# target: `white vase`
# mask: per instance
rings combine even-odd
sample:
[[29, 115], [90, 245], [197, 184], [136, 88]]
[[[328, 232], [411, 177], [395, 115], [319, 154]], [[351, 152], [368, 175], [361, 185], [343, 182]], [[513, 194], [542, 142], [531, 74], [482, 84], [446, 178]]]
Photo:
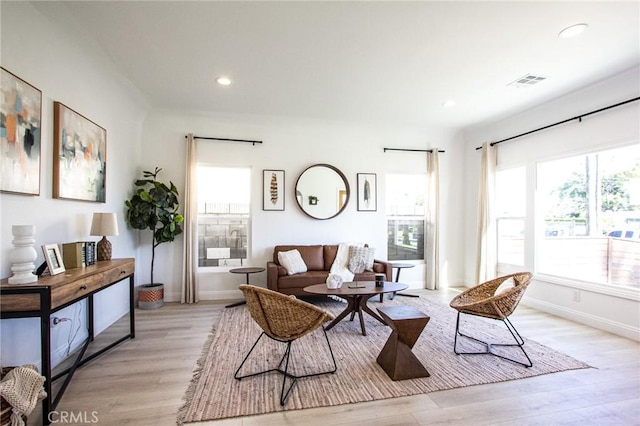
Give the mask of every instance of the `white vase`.
[[340, 288], [343, 283], [343, 280], [341, 276], [334, 274], [330, 274], [327, 279], [326, 284], [328, 289], [336, 289]]
[[14, 225], [12, 228], [13, 242], [14, 248], [9, 254], [8, 258], [12, 264], [10, 268], [14, 275], [8, 278], [8, 284], [23, 284], [35, 282], [39, 279], [33, 272], [35, 268], [35, 262], [37, 258], [37, 253], [34, 247], [35, 241], [35, 225]]

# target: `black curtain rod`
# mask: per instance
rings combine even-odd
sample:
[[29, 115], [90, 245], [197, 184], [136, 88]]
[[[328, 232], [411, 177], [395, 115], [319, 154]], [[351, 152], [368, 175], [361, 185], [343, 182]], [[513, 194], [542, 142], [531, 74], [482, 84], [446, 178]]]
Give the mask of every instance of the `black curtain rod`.
[[[252, 143], [254, 147], [257, 142], [257, 144], [261, 144], [264, 142], [262, 141], [250, 140], [236, 139], [222, 138], [206, 137], [194, 136], [194, 139], [211, 140], [224, 141], [237, 142]], [[186, 139], [189, 136], [185, 136]]]
[[[396, 151], [415, 152], [433, 152], [433, 149], [426, 150], [414, 149], [409, 149], [391, 148], [383, 148], [384, 152], [391, 151]], [[442, 150], [438, 150], [439, 153], [443, 153], [446, 151]]]
[[[620, 106], [633, 102], [640, 100], [640, 97], [636, 97], [616, 104], [605, 107], [580, 115], [567, 119], [545, 126], [514, 136], [494, 142], [490, 142], [490, 147], [498, 144], [504, 142], [524, 136], [540, 131], [562, 124], [575, 120], [582, 121], [582, 118]], [[476, 150], [482, 149], [482, 146], [476, 148]]]

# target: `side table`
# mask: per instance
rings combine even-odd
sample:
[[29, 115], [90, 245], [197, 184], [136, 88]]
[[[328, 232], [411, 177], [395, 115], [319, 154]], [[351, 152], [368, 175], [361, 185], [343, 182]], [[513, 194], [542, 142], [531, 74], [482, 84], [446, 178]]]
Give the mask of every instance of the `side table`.
[[[393, 268], [397, 269], [395, 280], [396, 283], [397, 281], [398, 283], [401, 270], [407, 268], [412, 268], [416, 265], [413, 264], [405, 263], [392, 263], [392, 270]], [[391, 293], [390, 297], [391, 301], [397, 294], [397, 296], [412, 297], [416, 298], [420, 296], [412, 294], [399, 293], [393, 292], [395, 293]]]
[[377, 362], [392, 380], [403, 380], [430, 376], [429, 372], [421, 363], [412, 351], [412, 349], [423, 330], [431, 318], [419, 310], [410, 306], [378, 307], [377, 309], [382, 317], [393, 331], [382, 350], [377, 358]]
[[[240, 268], [235, 268], [230, 270], [229, 273], [240, 274], [246, 274], [246, 284], [249, 284], [249, 275], [253, 273], [259, 273], [265, 271], [265, 268], [259, 267], [244, 267]], [[225, 308], [228, 308], [246, 304], [246, 300], [241, 300], [243, 301], [236, 302], [225, 306]]]

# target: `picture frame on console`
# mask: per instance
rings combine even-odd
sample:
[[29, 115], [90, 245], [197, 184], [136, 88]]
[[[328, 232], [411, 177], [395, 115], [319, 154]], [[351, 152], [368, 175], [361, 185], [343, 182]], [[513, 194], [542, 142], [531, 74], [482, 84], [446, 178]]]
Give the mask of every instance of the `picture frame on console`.
[[377, 211], [377, 177], [375, 173], [357, 173], [357, 211]]
[[61, 273], [65, 271], [65, 267], [63, 261], [58, 245], [54, 244], [47, 244], [42, 246], [43, 251], [46, 263], [48, 267], [50, 275], [55, 275]]
[[284, 193], [285, 181], [285, 174], [284, 170], [273, 170], [265, 169], [263, 172], [263, 211], [285, 211], [285, 197]]
[[106, 155], [107, 133], [105, 129], [72, 109], [59, 102], [54, 102], [54, 138], [53, 183], [53, 198], [67, 199], [102, 203], [106, 203]]
[[0, 192], [12, 193], [22, 195], [38, 196], [40, 194], [42, 93], [40, 90], [3, 68], [0, 68], [0, 85], [1, 91], [0, 114], [2, 118], [3, 124], [0, 128]]

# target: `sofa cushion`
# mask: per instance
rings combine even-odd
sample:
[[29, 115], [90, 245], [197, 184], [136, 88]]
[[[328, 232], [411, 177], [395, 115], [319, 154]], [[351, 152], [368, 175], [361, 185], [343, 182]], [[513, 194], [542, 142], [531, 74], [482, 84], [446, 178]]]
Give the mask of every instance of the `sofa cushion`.
[[287, 275], [293, 275], [303, 273], [307, 271], [307, 266], [301, 256], [300, 252], [296, 249], [288, 251], [280, 251], [278, 254], [278, 259], [280, 263], [287, 271]]
[[312, 285], [317, 284], [325, 283], [328, 276], [329, 275], [327, 271], [308, 271], [305, 273], [289, 276], [285, 276], [278, 278], [278, 289], [283, 290], [301, 288]]
[[375, 248], [370, 247], [350, 246], [349, 251], [349, 262], [348, 266], [350, 271], [354, 273], [361, 273], [366, 270], [367, 271], [373, 271], [374, 258], [375, 252]]
[[282, 251], [288, 251], [296, 249], [299, 251], [302, 258], [307, 267], [308, 271], [324, 271], [323, 246], [321, 245], [281, 245], [274, 248], [274, 263], [280, 264], [278, 257], [278, 253]]
[[324, 266], [323, 270], [330, 271], [333, 264], [337, 255], [338, 245], [326, 245], [323, 247], [324, 259]]

